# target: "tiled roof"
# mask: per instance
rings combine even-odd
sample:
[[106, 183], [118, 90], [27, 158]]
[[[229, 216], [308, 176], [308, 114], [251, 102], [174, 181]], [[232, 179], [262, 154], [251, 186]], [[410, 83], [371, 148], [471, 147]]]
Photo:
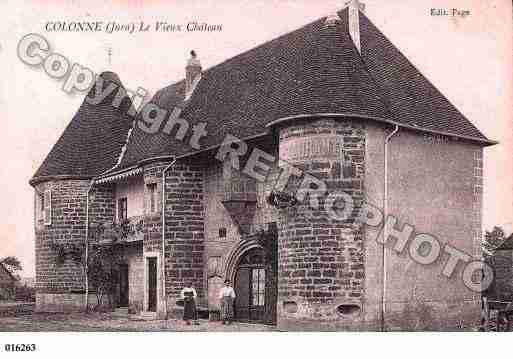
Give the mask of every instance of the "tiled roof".
[[[397, 124], [405, 127], [465, 138], [484, 145], [493, 144], [452, 105], [360, 11], [360, 31], [361, 55], [350, 38], [348, 27], [348, 9], [338, 12], [340, 20], [327, 23], [325, 17], [232, 58], [203, 72], [202, 77], [181, 115], [193, 127], [195, 123], [206, 122], [208, 135], [200, 140], [201, 150], [220, 145], [227, 134], [243, 139], [268, 133], [268, 127], [281, 119], [304, 115], [337, 114]], [[130, 120], [107, 104], [92, 106], [84, 103], [37, 173], [35, 177], [53, 175], [97, 175], [114, 165], [124, 143]], [[188, 146], [191, 130], [183, 141], [175, 140], [176, 129], [169, 134], [159, 131], [155, 134], [147, 134], [135, 125], [121, 161], [112, 171], [116, 172], [135, 165], [145, 159], [161, 156], [182, 156], [198, 151]], [[185, 84], [184, 79], [157, 92], [151, 102], [171, 112], [176, 105], [183, 106]]]
[[[278, 118], [311, 113], [352, 113], [381, 118], [390, 116], [386, 106], [349, 36], [346, 20], [327, 27], [323, 18], [314, 22], [230, 59], [203, 72], [202, 77], [181, 117], [185, 119], [192, 125], [198, 122], [207, 122], [206, 130], [208, 134], [200, 143], [203, 149], [220, 144], [228, 133], [242, 139], [266, 132], [266, 125]], [[174, 140], [174, 133], [149, 135], [136, 128], [122, 165], [128, 166], [146, 157], [170, 154], [183, 155], [193, 150], [185, 143]], [[170, 111], [183, 97], [183, 82], [158, 91], [152, 102]]]
[[[100, 103], [96, 105], [91, 104], [85, 99], [67, 127], [31, 180], [32, 184], [57, 176], [91, 178], [113, 167], [118, 159], [122, 148], [126, 141], [128, 132], [132, 125], [133, 118], [126, 113], [131, 103], [128, 99], [124, 99], [118, 110], [112, 104], [116, 91], [114, 91]], [[105, 72], [100, 75], [103, 80], [104, 89], [112, 82], [121, 88], [123, 86], [118, 76], [111, 72]], [[94, 96], [95, 86], [94, 85], [87, 96]]]
[[366, 67], [378, 86], [382, 95], [387, 101], [393, 120], [406, 126], [456, 135], [456, 136], [474, 138], [485, 142], [489, 140], [445, 98], [431, 82], [422, 75], [415, 67], [372, 23], [364, 14], [360, 12], [360, 33], [362, 57], [365, 61]]
[[[160, 155], [165, 152], [165, 149], [160, 150], [161, 147], [165, 147], [169, 140], [169, 136], [155, 135], [149, 135], [144, 132], [137, 126], [135, 126], [129, 140], [129, 144], [120, 164], [115, 170], [126, 168], [137, 163], [142, 160]], [[171, 110], [177, 105], [181, 104], [184, 98], [185, 92], [185, 80], [159, 90], [154, 96], [150, 102]], [[141, 116], [137, 116], [138, 122]]]
[[[208, 137], [203, 138], [201, 144], [203, 148], [219, 145], [228, 133], [242, 139], [268, 132], [265, 126], [279, 119], [307, 114], [345, 114], [377, 119], [417, 129], [471, 139], [486, 145], [492, 143], [443, 96], [370, 21], [364, 14], [360, 13], [361, 56], [350, 38], [348, 28], [348, 10], [339, 11], [340, 20], [331, 26], [326, 25], [323, 18], [232, 58], [203, 72], [202, 78], [181, 117], [187, 120], [191, 126], [198, 122], [207, 122]], [[127, 167], [149, 157], [168, 155], [181, 156], [195, 151], [187, 145], [188, 137], [182, 143], [174, 139], [174, 133], [149, 135], [136, 127], [126, 153], [119, 168]], [[170, 111], [183, 99], [184, 85], [182, 81], [159, 91], [151, 101]]]

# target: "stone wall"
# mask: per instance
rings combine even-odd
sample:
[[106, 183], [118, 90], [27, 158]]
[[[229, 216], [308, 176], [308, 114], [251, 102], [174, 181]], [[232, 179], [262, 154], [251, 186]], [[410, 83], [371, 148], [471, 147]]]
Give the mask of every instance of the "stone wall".
[[144, 291], [144, 267], [142, 247], [139, 243], [134, 243], [134, 244], [126, 246], [123, 251], [123, 261], [128, 265], [129, 297], [129, 313], [139, 313], [143, 311]]
[[56, 255], [50, 247], [50, 241], [66, 242], [81, 241], [85, 240], [85, 207], [86, 199], [85, 194], [89, 186], [89, 180], [78, 181], [59, 181], [42, 183], [36, 186], [36, 192], [42, 192], [51, 189], [52, 215], [52, 224], [44, 225], [41, 219], [36, 224], [36, 289], [39, 294], [50, 294], [67, 293], [71, 291], [83, 291], [83, 274], [80, 267], [69, 261], [60, 266], [56, 265]]
[[[82, 293], [48, 293], [36, 292], [36, 305], [35, 310], [36, 312], [55, 313], [83, 312], [85, 308], [85, 295]], [[89, 304], [94, 306], [97, 302], [97, 298], [95, 294], [89, 294]]]
[[[229, 278], [235, 273], [228, 273], [227, 262], [232, 254], [238, 251], [243, 240], [250, 235], [263, 230], [268, 230], [269, 224], [278, 220], [278, 210], [270, 205], [267, 200], [276, 182], [279, 172], [277, 161], [273, 164], [266, 181], [257, 181], [248, 177], [239, 170], [231, 168], [228, 172], [222, 163], [213, 158], [205, 170], [205, 258], [206, 270], [204, 274], [204, 288], [208, 288], [209, 306], [216, 307], [218, 303], [217, 297], [219, 288], [225, 278]], [[222, 201], [232, 198], [248, 201], [243, 213], [239, 216], [234, 212], [230, 213]], [[277, 157], [277, 147], [264, 144], [255, 144], [255, 147]], [[230, 185], [234, 176], [237, 181], [237, 185]], [[220, 237], [220, 231], [225, 231], [224, 235]], [[238, 222], [244, 222], [240, 229]], [[245, 188], [251, 189], [247, 192]]]
[[[36, 218], [35, 228], [36, 248], [36, 284], [37, 298], [36, 311], [54, 311], [69, 310], [71, 306], [79, 309], [84, 306], [83, 294], [85, 289], [84, 284], [84, 275], [81, 267], [69, 260], [62, 265], [56, 265], [56, 254], [50, 246], [50, 241], [61, 242], [84, 242], [86, 233], [86, 194], [91, 182], [87, 180], [64, 180], [40, 183], [36, 187], [36, 195], [51, 188], [52, 220], [50, 225], [45, 225], [42, 220]], [[91, 224], [112, 221], [114, 214], [114, 195], [112, 186], [100, 186], [91, 191], [89, 216]], [[62, 302], [61, 308], [58, 303]]]
[[[144, 186], [144, 204], [143, 204], [145, 216], [144, 224], [145, 228], [144, 238], [143, 242], [144, 252], [162, 252], [162, 219], [161, 215], [162, 209], [162, 170], [168, 165], [165, 163], [155, 163], [145, 167], [143, 176]], [[147, 208], [148, 189], [147, 184], [155, 184], [157, 187], [157, 201], [156, 206], [158, 210], [154, 213], [148, 213]]]
[[[144, 221], [143, 251], [141, 259], [141, 267], [142, 271], [141, 276], [141, 282], [143, 298], [142, 309], [144, 312], [148, 294], [144, 292], [146, 290], [147, 272], [148, 266], [145, 256], [151, 254], [157, 257], [158, 298], [157, 303], [157, 314], [159, 318], [165, 317], [167, 309], [166, 307], [169, 303], [166, 302], [166, 291], [168, 278], [162, 276], [162, 187], [162, 171], [167, 167], [168, 163], [164, 162], [156, 162], [148, 165], [144, 167], [143, 175], [144, 189], [144, 201], [143, 205], [145, 214]], [[156, 185], [157, 193], [156, 212], [149, 214], [148, 193], [148, 184]]]
[[285, 329], [321, 329], [320, 324], [325, 329], [358, 328], [363, 308], [364, 252], [362, 231], [354, 226], [354, 217], [363, 199], [365, 136], [365, 129], [361, 123], [353, 121], [318, 120], [293, 124], [280, 129], [280, 159], [285, 160], [327, 184], [328, 193], [337, 193], [342, 191], [350, 195], [355, 208], [346, 220], [331, 219], [326, 210], [325, 202], [321, 201], [317, 209], [304, 202], [283, 211], [279, 226], [279, 249], [278, 327]]
[[170, 168], [166, 174], [165, 217], [166, 224], [165, 233], [165, 292], [167, 297], [168, 315], [176, 315], [178, 297], [181, 290], [187, 282], [191, 282], [197, 291], [198, 296], [204, 297], [203, 275], [204, 265], [204, 198], [203, 181], [204, 175], [202, 167], [188, 162], [178, 162]]
[[[384, 179], [383, 140], [390, 130], [378, 125], [349, 119], [337, 121], [324, 119], [287, 125], [279, 130], [279, 157], [327, 184], [328, 193], [343, 191], [351, 196], [354, 208], [348, 219], [338, 221], [329, 217], [322, 199], [317, 209], [304, 202], [288, 209], [277, 210], [266, 202], [280, 170], [276, 162], [267, 181], [251, 186], [251, 213], [242, 217], [247, 223], [242, 229], [252, 234], [272, 222], [278, 222], [278, 327], [282, 329], [381, 329], [381, 298], [383, 285], [382, 248], [375, 240], [380, 229], [356, 226], [353, 220], [363, 200], [382, 208]], [[480, 256], [482, 189], [482, 150], [479, 146], [443, 137], [430, 137], [417, 132], [402, 130], [391, 141], [389, 149], [389, 213], [396, 217], [400, 226], [406, 223], [413, 225], [417, 233], [429, 233], [474, 257]], [[218, 278], [226, 277], [226, 261], [246, 236], [222, 202], [227, 199], [227, 187], [235, 194], [244, 194], [243, 188], [247, 182], [239, 172], [225, 176], [221, 163], [209, 161], [202, 163], [190, 159], [173, 165], [166, 175], [164, 279], [159, 268], [160, 310], [165, 302], [170, 316], [176, 315], [178, 293], [189, 280], [197, 289], [200, 303], [206, 304], [206, 297], [215, 298], [215, 293], [207, 293], [210, 271]], [[398, 255], [387, 249], [385, 326], [387, 330], [406, 329], [448, 329], [471, 328], [479, 318], [479, 295], [468, 290], [461, 281], [461, 265], [450, 279], [439, 275], [446, 256], [431, 266], [416, 265], [407, 255]], [[39, 192], [52, 188], [52, 225], [45, 225], [39, 220], [35, 224], [36, 237], [37, 309], [59, 311], [83, 307], [83, 275], [79, 267], [69, 262], [58, 268], [48, 241], [83, 241], [85, 237], [85, 200], [90, 181], [70, 180], [40, 183], [36, 187]], [[142, 251], [128, 254], [130, 270], [130, 311], [143, 310], [145, 283], [145, 254], [156, 255], [162, 262], [162, 171], [168, 164], [161, 162], [145, 166], [143, 174], [144, 237]], [[116, 217], [113, 185], [95, 186], [91, 198], [90, 223], [110, 222]], [[156, 184], [158, 194], [155, 213], [148, 212], [148, 184]], [[278, 148], [271, 145], [260, 149], [276, 156]], [[293, 180], [286, 191], [296, 189], [300, 182]], [[238, 182], [236, 188], [227, 185], [236, 175]], [[215, 292], [220, 280], [214, 280], [211, 286]], [[226, 236], [220, 237], [220, 228], [226, 228]]]
[[[38, 305], [36, 310], [45, 311], [67, 311], [83, 309], [84, 277], [80, 267], [68, 260], [61, 266], [56, 265], [56, 255], [50, 247], [50, 241], [85, 241], [85, 228], [86, 194], [90, 184], [89, 180], [42, 182], [36, 188], [41, 193], [48, 189], [52, 189], [52, 225], [44, 225], [42, 220], [36, 220], [35, 226], [36, 236], [36, 276]], [[168, 171], [166, 182], [166, 276], [163, 280], [161, 266], [158, 270], [159, 292], [159, 313], [164, 313], [165, 294], [171, 298], [168, 302], [172, 307], [176, 302], [176, 298], [186, 281], [192, 281], [197, 289], [199, 295], [203, 296], [203, 173], [202, 167], [185, 165], [176, 165]], [[162, 190], [161, 173], [167, 163], [155, 163], [145, 167], [143, 177], [144, 190], [138, 189], [138, 193], [143, 193], [145, 198], [138, 197], [144, 210], [144, 231], [142, 251], [126, 253], [130, 271], [130, 311], [135, 312], [143, 309], [146, 270], [143, 257], [145, 253], [156, 253], [160, 263], [162, 255], [162, 233], [161, 200]], [[115, 185], [96, 185], [91, 193], [89, 215], [91, 225], [116, 221]], [[159, 210], [149, 214], [148, 191], [147, 184], [156, 184], [158, 193], [156, 207]], [[143, 183], [136, 180], [138, 186]]]
[[89, 210], [90, 224], [111, 223], [115, 220], [116, 216], [115, 189], [114, 185], [95, 185], [92, 190], [90, 196], [90, 206]]

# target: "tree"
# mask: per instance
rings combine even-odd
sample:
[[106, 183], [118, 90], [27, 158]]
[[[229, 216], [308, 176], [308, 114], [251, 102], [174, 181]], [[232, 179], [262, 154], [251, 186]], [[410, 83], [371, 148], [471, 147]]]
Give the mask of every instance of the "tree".
[[[54, 241], [50, 242], [50, 246], [56, 254], [56, 264], [61, 267], [68, 259], [81, 268], [83, 275], [87, 294], [89, 285], [95, 290], [97, 301], [96, 309], [102, 305], [104, 294], [111, 295], [114, 290], [117, 278], [115, 269], [120, 264], [119, 249], [119, 244], [132, 232], [129, 221], [126, 220], [120, 224], [98, 225], [92, 225], [90, 228], [90, 237], [87, 243], [81, 242], [68, 242]], [[86, 312], [88, 309], [88, 300], [86, 297]], [[108, 301], [112, 304], [111, 296]]]
[[119, 237], [109, 243], [93, 244], [90, 250], [91, 255], [88, 274], [90, 283], [95, 292], [97, 299], [97, 308], [102, 305], [104, 296], [108, 294], [109, 304], [112, 307], [112, 295], [116, 287], [117, 279], [117, 268], [121, 262], [120, 252], [118, 246]]
[[10, 274], [16, 277], [17, 277], [17, 272], [22, 271], [22, 268], [21, 263], [17, 257], [12, 256], [8, 256], [1, 259], [0, 260], [0, 264], [2, 264], [6, 270], [10, 272]]
[[503, 229], [499, 226], [495, 226], [491, 231], [485, 231], [485, 238], [482, 245], [483, 252], [485, 256], [490, 256], [494, 254], [495, 250], [499, 247], [505, 242], [507, 238], [505, 233]]
[[[20, 279], [19, 275], [16, 273], [22, 270], [22, 267], [19, 259], [13, 256], [7, 256], [9, 257], [0, 258], [0, 263], [12, 276], [18, 280]], [[11, 300], [15, 299], [16, 285], [13, 281], [13, 283], [6, 284], [0, 287], [0, 300]]]

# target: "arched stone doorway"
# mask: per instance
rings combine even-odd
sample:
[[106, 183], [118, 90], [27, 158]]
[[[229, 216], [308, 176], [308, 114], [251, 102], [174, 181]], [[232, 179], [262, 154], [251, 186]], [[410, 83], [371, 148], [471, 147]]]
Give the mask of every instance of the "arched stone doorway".
[[265, 254], [263, 248], [255, 248], [245, 253], [238, 263], [235, 278], [234, 287], [237, 294], [235, 305], [235, 315], [237, 320], [244, 321], [265, 321], [265, 284], [266, 278], [265, 261]]
[[259, 322], [269, 324], [276, 324], [277, 288], [277, 245], [275, 236], [267, 236], [264, 238], [255, 238], [243, 240], [240, 246], [233, 251], [227, 267], [227, 277], [231, 279], [237, 296], [235, 303], [235, 318], [237, 321], [252, 322]]

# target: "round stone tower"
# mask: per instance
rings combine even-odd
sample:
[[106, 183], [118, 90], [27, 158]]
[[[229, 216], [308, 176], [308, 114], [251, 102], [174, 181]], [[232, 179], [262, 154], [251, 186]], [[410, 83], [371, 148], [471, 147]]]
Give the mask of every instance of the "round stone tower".
[[84, 298], [80, 294], [84, 289], [83, 274], [80, 267], [69, 261], [59, 264], [57, 259], [58, 254], [51, 244], [56, 243], [71, 243], [85, 239], [85, 194], [89, 185], [89, 180], [64, 180], [58, 181], [54, 180], [40, 183], [34, 186], [35, 190], [35, 229], [37, 304], [36, 311], [67, 311], [80, 308]]
[[[86, 236], [86, 211], [87, 195], [94, 177], [116, 165], [133, 120], [129, 112], [131, 101], [128, 97], [121, 96], [125, 90], [118, 76], [111, 72], [104, 72], [99, 76], [68, 126], [30, 181], [35, 191], [34, 210], [36, 261], [36, 311], [70, 311], [83, 309], [85, 301], [85, 282], [82, 267], [69, 259], [60, 264], [58, 252], [65, 244], [84, 243]], [[115, 212], [114, 189], [108, 185], [96, 186], [89, 192], [89, 224], [113, 221]], [[96, 89], [103, 89], [112, 84], [116, 85], [110, 95], [104, 98]]]
[[[325, 183], [327, 192], [332, 196], [344, 192], [352, 198], [353, 211], [344, 219], [341, 213], [336, 218], [329, 214], [327, 196], [319, 196], [319, 204], [317, 208], [307, 196], [295, 205], [282, 211], [279, 227], [278, 250], [279, 257], [278, 326], [284, 329], [318, 329], [321, 323], [327, 329], [349, 329], [358, 327], [362, 318], [364, 263], [363, 235], [360, 228], [353, 223], [363, 199], [365, 133], [362, 122], [346, 119], [338, 120], [326, 118], [297, 121], [282, 125], [279, 131], [279, 153], [280, 159]], [[295, 188], [304, 186], [304, 182], [293, 184]], [[335, 205], [331, 204], [332, 208], [338, 206], [335, 200]]]

